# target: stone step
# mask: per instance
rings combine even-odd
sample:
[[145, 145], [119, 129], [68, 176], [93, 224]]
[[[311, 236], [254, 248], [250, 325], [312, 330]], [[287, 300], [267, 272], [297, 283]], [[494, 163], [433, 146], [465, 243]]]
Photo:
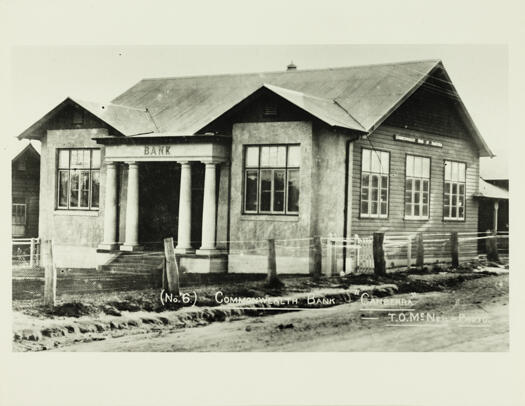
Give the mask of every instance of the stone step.
[[156, 272], [160, 271], [160, 267], [154, 267], [132, 266], [107, 265], [103, 265], [100, 270], [103, 272], [116, 272], [114, 273], [127, 272], [141, 274], [152, 274]]
[[113, 267], [117, 269], [125, 268], [134, 269], [156, 269], [161, 267], [162, 266], [162, 262], [158, 262], [160, 263], [149, 264], [133, 263], [112, 263], [104, 265], [104, 266], [109, 267]]
[[163, 258], [142, 259], [134, 258], [136, 259], [117, 259], [111, 262], [111, 264], [158, 264], [162, 263], [163, 259]]

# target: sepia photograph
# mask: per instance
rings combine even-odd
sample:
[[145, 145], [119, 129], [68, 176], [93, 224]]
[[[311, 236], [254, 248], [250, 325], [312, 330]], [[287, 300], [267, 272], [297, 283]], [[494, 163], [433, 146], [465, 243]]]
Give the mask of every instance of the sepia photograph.
[[11, 162], [12, 352], [509, 352], [509, 252], [508, 47], [504, 45], [347, 45], [159, 46], [20, 46], [11, 49], [13, 133], [5, 135]]

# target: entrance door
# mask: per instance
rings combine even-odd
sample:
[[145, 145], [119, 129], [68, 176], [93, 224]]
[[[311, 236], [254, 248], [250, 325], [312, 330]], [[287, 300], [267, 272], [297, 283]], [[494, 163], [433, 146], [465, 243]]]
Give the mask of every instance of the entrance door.
[[178, 212], [179, 202], [180, 180], [180, 166], [173, 162], [156, 162], [154, 163], [141, 163], [139, 174], [139, 217], [139, 240], [141, 245], [151, 249], [162, 249], [164, 238], [173, 237], [176, 242], [177, 238]]

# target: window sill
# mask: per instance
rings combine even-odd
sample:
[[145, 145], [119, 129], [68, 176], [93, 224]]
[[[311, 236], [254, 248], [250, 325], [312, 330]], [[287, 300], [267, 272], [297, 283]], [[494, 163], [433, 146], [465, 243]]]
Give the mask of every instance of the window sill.
[[404, 217], [404, 220], [409, 221], [428, 221], [429, 219], [429, 217]]
[[241, 221], [265, 221], [288, 222], [299, 222], [299, 215], [256, 215], [242, 214], [240, 218]]
[[448, 222], [465, 222], [465, 218], [443, 218], [443, 221]]
[[82, 216], [95, 217], [99, 216], [99, 210], [69, 210], [63, 209], [65, 210], [59, 210], [55, 209], [54, 211], [54, 215], [59, 216]]

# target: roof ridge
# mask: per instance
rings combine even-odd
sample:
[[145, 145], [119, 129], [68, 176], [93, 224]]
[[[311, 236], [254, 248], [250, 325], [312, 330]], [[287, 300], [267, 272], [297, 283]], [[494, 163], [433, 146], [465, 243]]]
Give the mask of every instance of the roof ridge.
[[420, 60], [416, 60], [398, 62], [378, 63], [359, 65], [344, 66], [321, 68], [303, 69], [299, 69], [291, 71], [268, 71], [232, 73], [194, 75], [184, 76], [153, 77], [141, 79], [138, 83], [145, 81], [167, 80], [186, 79], [193, 79], [211, 77], [217, 78], [218, 77], [247, 76], [266, 74], [299, 74], [303, 72], [309, 72], [339, 70], [361, 68], [377, 66], [395, 66], [428, 62], [433, 62], [437, 64], [442, 62], [441, 59], [424, 59]]

